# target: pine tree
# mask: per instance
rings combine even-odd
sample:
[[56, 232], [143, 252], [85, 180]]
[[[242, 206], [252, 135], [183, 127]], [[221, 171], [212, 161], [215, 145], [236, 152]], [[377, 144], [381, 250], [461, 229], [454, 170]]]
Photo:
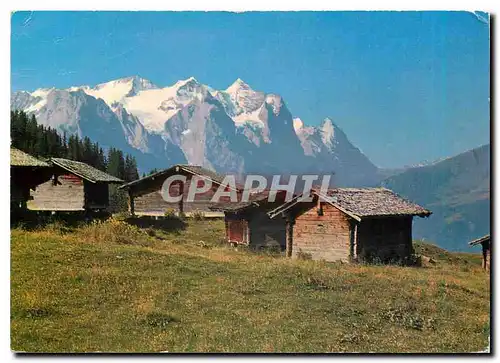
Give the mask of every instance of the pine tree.
[[124, 180], [128, 182], [136, 180], [139, 178], [139, 174], [138, 174], [136, 161], [134, 157], [129, 155], [126, 155], [125, 160], [125, 176]]
[[11, 112], [11, 145], [21, 150], [33, 155], [46, 158], [55, 157], [61, 157], [84, 162], [103, 171], [107, 171], [111, 174], [121, 179], [129, 181], [134, 180], [138, 178], [137, 164], [135, 158], [115, 148], [109, 148], [107, 158], [105, 152], [101, 146], [97, 143], [93, 143], [89, 137], [84, 137], [82, 141], [77, 135], [69, 135], [68, 138], [65, 131], [62, 137], [55, 129], [38, 124], [34, 115], [29, 116], [23, 111], [15, 110]]
[[82, 150], [81, 155], [82, 159], [81, 161], [86, 163], [92, 166], [95, 166], [96, 162], [93, 153], [93, 146], [90, 140], [90, 138], [86, 137], [84, 137], [82, 144]]
[[98, 153], [98, 164], [97, 168], [103, 171], [106, 171], [107, 165], [107, 161], [103, 150], [100, 146], [99, 148]]

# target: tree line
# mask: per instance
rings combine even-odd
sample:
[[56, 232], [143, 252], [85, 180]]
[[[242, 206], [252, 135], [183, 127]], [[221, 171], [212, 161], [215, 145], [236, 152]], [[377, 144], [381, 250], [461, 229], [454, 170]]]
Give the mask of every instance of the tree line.
[[124, 154], [122, 150], [112, 147], [108, 149], [106, 154], [102, 147], [97, 142], [93, 142], [87, 137], [80, 138], [78, 135], [70, 135], [68, 138], [65, 132], [62, 136], [54, 129], [37, 123], [35, 115], [30, 116], [23, 111], [11, 111], [11, 145], [27, 153], [42, 159], [46, 158], [55, 157], [65, 158], [86, 163], [98, 169], [106, 172], [127, 182], [135, 180], [139, 178], [136, 159], [132, 156], [128, 154]]

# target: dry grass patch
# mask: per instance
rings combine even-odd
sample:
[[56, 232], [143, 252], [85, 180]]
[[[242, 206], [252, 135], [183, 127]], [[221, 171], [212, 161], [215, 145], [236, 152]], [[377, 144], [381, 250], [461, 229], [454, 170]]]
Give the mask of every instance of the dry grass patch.
[[[356, 265], [294, 260], [230, 248], [220, 243], [224, 228], [223, 222], [207, 220], [189, 223], [184, 230], [157, 229], [154, 234], [139, 226], [124, 226], [125, 221], [111, 221], [62, 231], [58, 228], [30, 231], [16, 229], [12, 231], [11, 333], [12, 349], [37, 352], [87, 352], [91, 351], [154, 352], [468, 352], [485, 349], [489, 332], [489, 278], [472, 257], [469, 272], [460, 270], [461, 264], [447, 263], [449, 256], [430, 268]], [[111, 235], [122, 232], [119, 238]]]

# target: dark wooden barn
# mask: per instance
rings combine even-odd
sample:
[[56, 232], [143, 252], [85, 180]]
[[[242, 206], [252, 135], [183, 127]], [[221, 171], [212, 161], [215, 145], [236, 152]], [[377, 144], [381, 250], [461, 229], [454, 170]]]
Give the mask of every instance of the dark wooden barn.
[[[129, 212], [134, 215], [164, 216], [166, 212], [183, 213], [188, 215], [194, 212], [201, 212], [208, 216], [223, 216], [222, 212], [212, 211], [209, 207], [212, 205], [211, 200], [218, 187], [224, 182], [224, 176], [200, 166], [179, 164], [164, 170], [123, 185], [120, 188], [128, 191], [129, 201]], [[212, 187], [204, 193], [197, 194], [194, 201], [188, 203], [187, 198], [193, 176], [199, 179], [197, 183], [202, 183], [197, 187], [202, 187], [206, 180], [212, 182]], [[186, 177], [186, 182], [176, 181], [170, 185], [169, 194], [173, 197], [182, 195], [182, 198], [177, 202], [167, 202], [163, 196], [163, 185], [166, 179], [175, 175], [181, 175]], [[239, 197], [241, 190], [237, 191]]]
[[312, 201], [304, 201], [302, 195], [298, 196], [268, 213], [272, 219], [282, 219], [286, 221], [286, 248], [288, 257], [300, 257], [330, 261], [375, 261], [388, 262], [407, 258], [413, 253], [412, 238], [412, 220], [414, 216], [426, 217], [432, 214], [429, 210], [405, 200], [386, 188], [338, 188], [329, 190], [325, 196], [316, 190], [312, 191]]
[[268, 191], [250, 195], [249, 201], [232, 204], [228, 203], [220, 203], [211, 207], [212, 210], [224, 211], [226, 238], [227, 242], [235, 245], [240, 244], [247, 245], [254, 249], [260, 249], [266, 247], [285, 249], [286, 237], [286, 224], [284, 219], [271, 219], [267, 213], [271, 210], [283, 204], [286, 193], [285, 191], [278, 191], [275, 202], [268, 202], [268, 196]]
[[482, 245], [483, 264], [483, 268], [489, 271], [490, 270], [491, 254], [491, 239], [489, 234], [482, 237], [472, 241], [468, 243], [471, 246]]
[[49, 164], [34, 157], [16, 148], [11, 147], [10, 152], [10, 191], [11, 211], [22, 210], [27, 208], [27, 202], [31, 199], [30, 190], [34, 190], [39, 185], [50, 179], [52, 170]]
[[28, 202], [28, 208], [32, 210], [61, 211], [94, 211], [106, 209], [109, 205], [109, 184], [121, 184], [123, 181], [115, 177], [93, 167], [85, 163], [61, 158], [52, 158], [50, 160], [52, 167], [52, 172], [50, 180], [38, 186], [32, 194], [32, 200]]

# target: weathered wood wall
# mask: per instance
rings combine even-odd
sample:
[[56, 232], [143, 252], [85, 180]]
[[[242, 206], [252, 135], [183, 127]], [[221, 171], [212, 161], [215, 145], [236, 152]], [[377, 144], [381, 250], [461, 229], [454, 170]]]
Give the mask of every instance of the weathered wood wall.
[[258, 249], [265, 247], [272, 247], [280, 249], [285, 249], [286, 243], [286, 223], [284, 219], [279, 217], [272, 220], [267, 214], [268, 211], [277, 207], [282, 202], [268, 203], [257, 208], [252, 208], [244, 210], [239, 213], [225, 212], [226, 232], [226, 238], [228, 242], [235, 242], [248, 244], [251, 248]]
[[84, 181], [85, 205], [86, 209], [106, 209], [109, 205], [109, 185], [106, 183], [92, 183]]
[[28, 167], [21, 167], [11, 166], [10, 171], [10, 176], [11, 208], [26, 208], [26, 202], [31, 199], [30, 193], [30, 189], [34, 188], [40, 184], [49, 180], [52, 174], [52, 169], [47, 167], [38, 168]]
[[[162, 195], [162, 185], [166, 178], [159, 177], [157, 180], [149, 182], [148, 186], [141, 186], [141, 189], [132, 189], [131, 193], [134, 197], [134, 212], [138, 215], [164, 215], [166, 211], [180, 212], [180, 203], [172, 203], [165, 201]], [[209, 208], [212, 205], [211, 200], [217, 189], [218, 185], [214, 182], [211, 189], [204, 193], [196, 194], [194, 202], [187, 202], [191, 181], [191, 175], [187, 175], [186, 183], [172, 184], [170, 190], [171, 197], [178, 196], [182, 189], [183, 196], [182, 201], [182, 208], [184, 213], [191, 213], [197, 211], [205, 213], [213, 213]], [[228, 199], [221, 198], [221, 202]]]
[[32, 190], [32, 200], [28, 201], [28, 209], [37, 210], [68, 211], [79, 210], [83, 210], [85, 202], [84, 195], [84, 183], [82, 179], [72, 174], [64, 174], [57, 177], [58, 184], [55, 184], [53, 179], [39, 185], [34, 192]]
[[235, 243], [248, 244], [248, 222], [243, 219], [226, 219], [226, 235], [227, 241], [231, 243]]
[[392, 260], [396, 260], [410, 256], [413, 251], [412, 242], [412, 216], [407, 216], [401, 217], [393, 216], [381, 218], [366, 218], [362, 220], [358, 227], [357, 246], [357, 254], [359, 259], [365, 259], [369, 261], [376, 258], [384, 262], [389, 262]]
[[285, 249], [286, 243], [286, 224], [284, 219], [279, 217], [274, 219], [269, 218], [265, 210], [259, 209], [254, 213], [249, 221], [250, 241], [250, 247], [257, 249], [264, 247], [271, 247]]
[[301, 212], [296, 216], [293, 228], [293, 240], [292, 257], [298, 257], [298, 255], [303, 254], [315, 260], [337, 261], [339, 260], [349, 262], [350, 249], [351, 227], [350, 218], [336, 208], [326, 203], [322, 203], [322, 215], [319, 215], [317, 206], [303, 203], [305, 211]]
[[483, 263], [483, 268], [487, 270], [488, 271], [490, 271], [491, 253], [491, 241], [489, 240], [482, 243]]

